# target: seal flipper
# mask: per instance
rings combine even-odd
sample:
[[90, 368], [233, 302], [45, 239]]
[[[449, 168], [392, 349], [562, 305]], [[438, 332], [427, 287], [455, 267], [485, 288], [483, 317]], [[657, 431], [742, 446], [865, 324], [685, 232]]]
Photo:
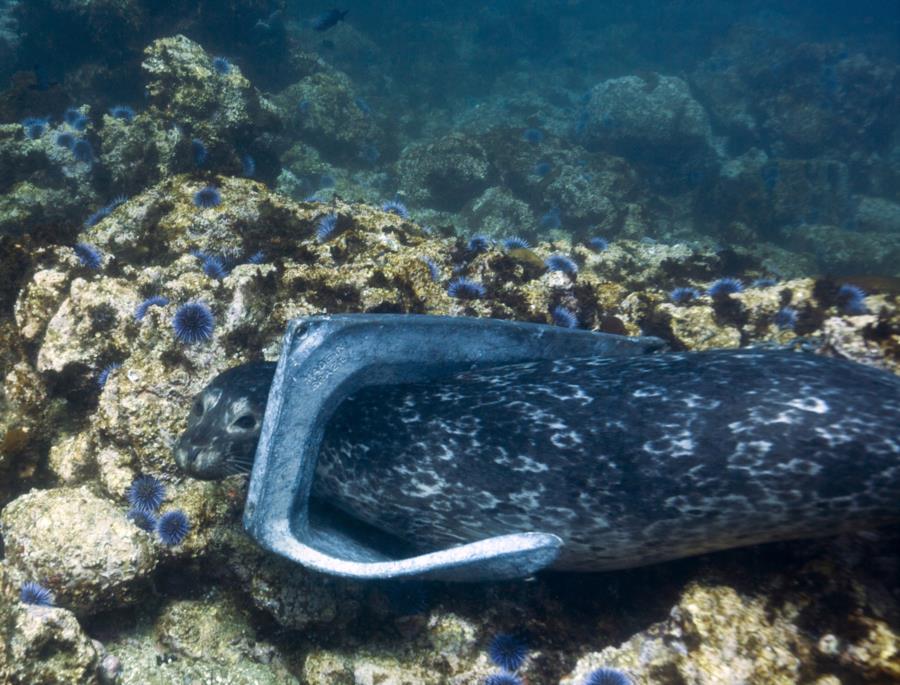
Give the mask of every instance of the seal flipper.
[[555, 535], [540, 532], [505, 535], [409, 558], [395, 559], [326, 516], [310, 516], [310, 494], [324, 428], [337, 406], [347, 397], [365, 386], [429, 381], [476, 367], [576, 357], [634, 355], [658, 349], [664, 344], [657, 338], [632, 338], [525, 323], [485, 319], [415, 315], [346, 315], [303, 318], [289, 323], [266, 410], [244, 514], [244, 527], [262, 546], [310, 568], [337, 575], [359, 578], [410, 578], [458, 580], [479, 580], [527, 576], [553, 562], [563, 542]]

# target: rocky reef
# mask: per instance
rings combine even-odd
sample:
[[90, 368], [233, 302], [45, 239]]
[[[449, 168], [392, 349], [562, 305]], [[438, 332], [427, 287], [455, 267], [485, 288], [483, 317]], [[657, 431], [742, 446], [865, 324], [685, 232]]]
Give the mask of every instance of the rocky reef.
[[[900, 680], [900, 557], [893, 530], [736, 550], [623, 573], [542, 575], [532, 582], [473, 585], [349, 582], [311, 573], [257, 549], [240, 527], [247, 476], [203, 483], [184, 477], [171, 457], [196, 393], [220, 372], [243, 362], [278, 359], [284, 326], [293, 318], [322, 313], [422, 313], [511, 319], [621, 334], [657, 335], [678, 351], [757, 345], [802, 347], [900, 373], [900, 227], [897, 66], [819, 44], [778, 45], [770, 60], [832, 104], [779, 97], [774, 76], [750, 68], [753, 32], [746, 27], [688, 75], [643, 73], [596, 78], [578, 99], [552, 91], [524, 99], [512, 80], [508, 92], [454, 115], [448, 125], [416, 139], [407, 120], [416, 104], [380, 93], [358, 76], [390, 61], [384, 51], [348, 25], [332, 34], [344, 57], [324, 60], [304, 28], [287, 22], [278, 3], [199, 3], [202, 27], [183, 18], [186, 34], [146, 37], [147, 26], [168, 25], [180, 10], [141, 0], [27, 3], [16, 16], [24, 28], [40, 26], [61, 11], [89, 42], [63, 83], [33, 89], [16, 77], [0, 99], [0, 263], [6, 278], [0, 289], [0, 681], [20, 684], [217, 682], [328, 685], [477, 683], [500, 671], [490, 643], [499, 633], [522, 639], [521, 681], [581, 685], [596, 668], [618, 669], [635, 685], [742, 683], [886, 683]], [[139, 111], [109, 103], [100, 82], [140, 81]], [[31, 30], [21, 49], [72, 42]], [[233, 37], [234, 57], [213, 53], [219, 34]], [[842, 141], [827, 157], [813, 144], [825, 136]], [[284, 72], [273, 76], [262, 66], [279, 55]], [[140, 477], [152, 477], [149, 498], [136, 491]], [[122, 61], [116, 68], [97, 57], [113, 54]]]

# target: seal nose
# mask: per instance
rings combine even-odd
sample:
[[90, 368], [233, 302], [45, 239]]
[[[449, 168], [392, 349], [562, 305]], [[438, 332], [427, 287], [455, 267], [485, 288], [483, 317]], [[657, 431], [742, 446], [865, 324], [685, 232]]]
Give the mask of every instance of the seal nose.
[[200, 451], [199, 447], [195, 446], [189, 446], [180, 441], [175, 450], [175, 461], [180, 468], [185, 471], [190, 471], [191, 467], [196, 461]]

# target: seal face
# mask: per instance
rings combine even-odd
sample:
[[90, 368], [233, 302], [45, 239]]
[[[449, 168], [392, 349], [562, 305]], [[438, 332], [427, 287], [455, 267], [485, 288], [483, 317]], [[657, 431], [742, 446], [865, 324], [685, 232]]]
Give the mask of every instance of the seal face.
[[232, 368], [220, 374], [194, 398], [186, 429], [179, 439], [174, 450], [175, 461], [182, 470], [198, 479], [211, 480], [250, 470], [259, 437], [268, 395], [275, 369], [275, 363], [256, 362]]

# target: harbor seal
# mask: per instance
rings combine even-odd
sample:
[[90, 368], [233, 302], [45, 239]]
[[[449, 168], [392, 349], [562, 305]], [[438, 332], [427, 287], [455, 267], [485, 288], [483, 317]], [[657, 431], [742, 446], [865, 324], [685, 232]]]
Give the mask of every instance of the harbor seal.
[[[363, 339], [376, 353], [361, 366], [380, 369], [372, 382], [348, 383], [346, 377], [322, 397], [323, 408], [313, 428], [316, 453], [291, 489], [289, 474], [273, 471], [264, 482], [273, 443], [290, 447], [276, 434], [294, 415], [266, 409], [262, 389], [273, 379], [273, 365], [257, 365], [221, 374], [197, 398], [208, 411], [192, 419], [176, 450], [176, 462], [197, 477], [219, 477], [249, 464], [258, 432], [243, 434], [234, 424], [241, 416], [264, 417], [271, 432], [260, 444], [245, 524], [275, 550], [321, 571], [365, 577], [409, 575], [463, 579], [525, 575], [542, 566], [568, 570], [616, 570], [748, 544], [823, 535], [900, 520], [900, 377], [850, 362], [788, 351], [752, 350], [640, 354], [655, 347], [651, 342], [611, 353], [584, 355], [584, 332], [567, 348], [564, 334], [520, 354], [534, 361], [457, 365], [446, 362], [442, 374], [404, 367], [385, 373], [378, 350], [385, 336], [416, 336], [388, 315], [387, 327]], [[270, 402], [283, 405], [285, 384], [289, 395], [317, 391], [330, 358], [345, 361], [339, 326], [330, 336], [287, 338], [308, 361], [310, 349], [336, 347], [290, 383], [276, 377]], [[260, 492], [275, 485], [271, 498], [287, 497], [287, 542], [259, 528]], [[430, 327], [445, 345], [474, 344], [447, 320]], [[487, 330], [518, 325], [535, 336], [534, 325], [482, 321]]]

